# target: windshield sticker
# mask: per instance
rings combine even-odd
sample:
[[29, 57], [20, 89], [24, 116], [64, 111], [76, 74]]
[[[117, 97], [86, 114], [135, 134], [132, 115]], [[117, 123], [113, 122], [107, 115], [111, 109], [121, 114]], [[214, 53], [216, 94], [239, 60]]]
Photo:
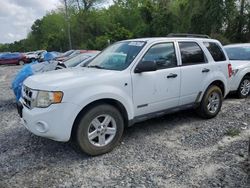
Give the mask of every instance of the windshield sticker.
[[127, 45], [134, 46], [139, 46], [140, 47], [144, 45], [144, 42], [131, 42]]

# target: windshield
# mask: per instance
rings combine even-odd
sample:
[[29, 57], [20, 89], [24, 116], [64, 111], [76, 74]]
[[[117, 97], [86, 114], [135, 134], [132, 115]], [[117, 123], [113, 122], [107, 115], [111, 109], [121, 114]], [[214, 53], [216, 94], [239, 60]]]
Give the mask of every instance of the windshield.
[[120, 42], [116, 43], [109, 47], [100, 54], [94, 59], [92, 60], [88, 66], [89, 68], [94, 67], [92, 68], [97, 68], [110, 70], [114, 70], [121, 71], [127, 68], [132, 62], [144, 46], [146, 42], [136, 41], [127, 41], [123, 42]]
[[60, 56], [63, 57], [68, 56], [74, 52], [74, 50], [71, 50], [67, 51]]
[[89, 57], [89, 55], [82, 54], [78, 54], [80, 55], [77, 55], [74, 57], [68, 60], [63, 62], [67, 67], [72, 67], [76, 66]]
[[250, 60], [250, 46], [246, 47], [229, 47], [225, 48], [226, 51], [230, 60]]

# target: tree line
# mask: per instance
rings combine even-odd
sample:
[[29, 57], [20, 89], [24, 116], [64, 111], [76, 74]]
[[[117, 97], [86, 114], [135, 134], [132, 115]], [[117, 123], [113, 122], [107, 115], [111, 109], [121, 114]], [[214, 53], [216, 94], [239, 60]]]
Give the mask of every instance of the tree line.
[[111, 43], [125, 39], [143, 37], [163, 37], [170, 33], [192, 33], [209, 35], [213, 38], [220, 40], [223, 44], [234, 43], [241, 43], [250, 42], [250, 0], [152, 0], [114, 0], [110, 6], [104, 6], [111, 1], [105, 0], [63, 0], [64, 7], [58, 7], [58, 9], [48, 13], [42, 18], [35, 21], [31, 27], [31, 31], [27, 36], [27, 38], [10, 44], [0, 44], [0, 51], [18, 51], [22, 52], [42, 49], [46, 49], [50, 51], [67, 51], [70, 47], [69, 39], [73, 49], [92, 49], [101, 50]]

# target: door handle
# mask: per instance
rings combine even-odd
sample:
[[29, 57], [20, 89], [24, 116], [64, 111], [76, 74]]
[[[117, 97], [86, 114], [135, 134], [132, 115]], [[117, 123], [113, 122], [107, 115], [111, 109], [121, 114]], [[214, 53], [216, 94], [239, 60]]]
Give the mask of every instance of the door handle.
[[172, 73], [168, 75], [167, 78], [175, 78], [179, 75], [175, 74]]
[[210, 72], [210, 69], [204, 68], [202, 71], [202, 73], [206, 73]]

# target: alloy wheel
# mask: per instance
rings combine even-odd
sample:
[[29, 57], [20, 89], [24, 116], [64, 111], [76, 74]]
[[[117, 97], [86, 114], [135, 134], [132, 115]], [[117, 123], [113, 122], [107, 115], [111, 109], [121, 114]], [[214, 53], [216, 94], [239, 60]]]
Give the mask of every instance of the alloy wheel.
[[213, 92], [209, 95], [208, 100], [207, 108], [210, 113], [215, 113], [218, 109], [220, 105], [220, 97], [218, 93], [217, 92]]
[[240, 86], [240, 91], [243, 96], [245, 96], [249, 94], [250, 90], [250, 80], [246, 79], [244, 80], [243, 81]]
[[115, 136], [117, 131], [117, 127], [116, 122], [112, 116], [106, 114], [102, 114], [104, 115], [101, 115], [92, 120], [89, 126], [88, 131], [88, 139], [90, 142], [92, 144], [96, 146], [102, 147], [107, 145], [113, 140]]

